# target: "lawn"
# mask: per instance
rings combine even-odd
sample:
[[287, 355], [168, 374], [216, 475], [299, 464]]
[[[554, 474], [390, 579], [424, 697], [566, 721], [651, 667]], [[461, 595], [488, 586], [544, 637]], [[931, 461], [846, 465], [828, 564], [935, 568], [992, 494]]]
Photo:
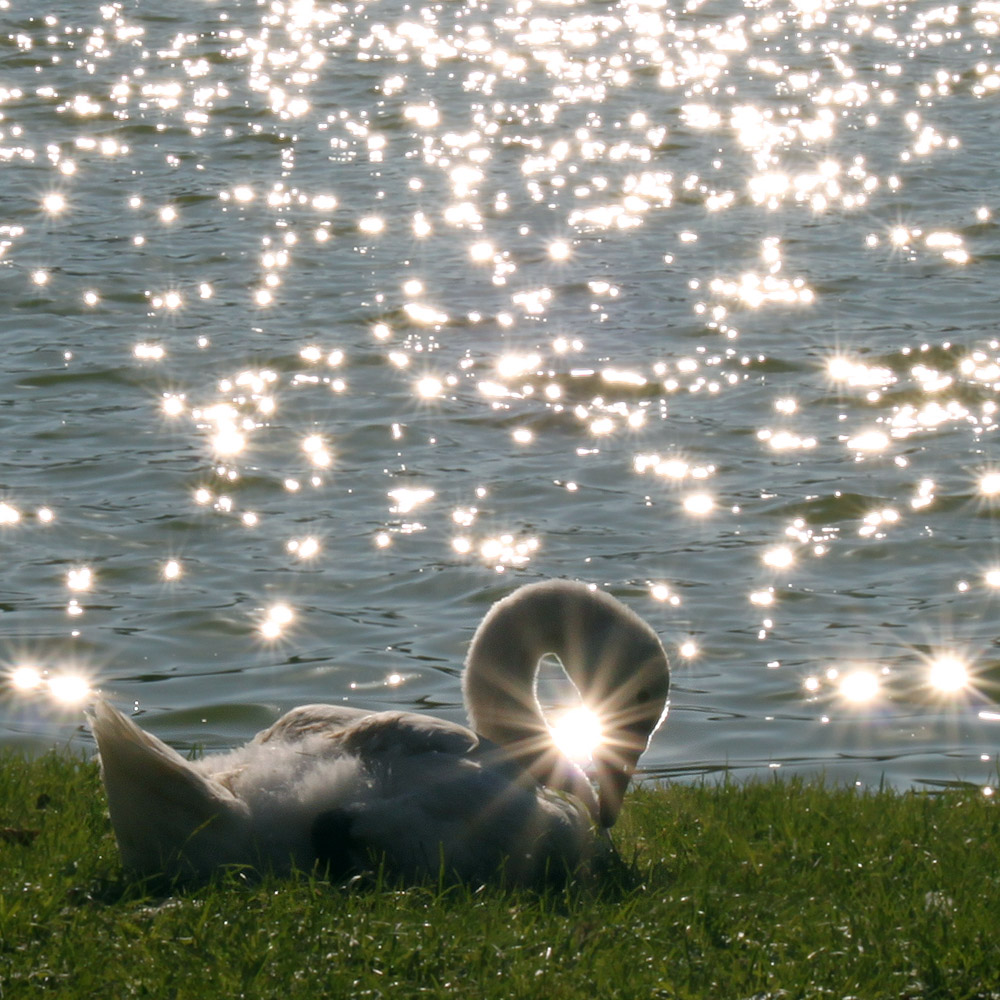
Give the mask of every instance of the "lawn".
[[623, 861], [601, 875], [544, 893], [436, 885], [399, 889], [372, 880], [337, 886], [308, 875], [282, 881], [227, 872], [206, 886], [173, 892], [127, 881], [122, 875], [95, 764], [55, 752], [35, 760], [0, 755], [0, 1000], [23, 997], [96, 998], [252, 998], [442, 997], [455, 998], [720, 998], [1000, 998], [1000, 814], [997, 803], [975, 788], [938, 793], [863, 792], [794, 780], [639, 788], [629, 795], [614, 837]]

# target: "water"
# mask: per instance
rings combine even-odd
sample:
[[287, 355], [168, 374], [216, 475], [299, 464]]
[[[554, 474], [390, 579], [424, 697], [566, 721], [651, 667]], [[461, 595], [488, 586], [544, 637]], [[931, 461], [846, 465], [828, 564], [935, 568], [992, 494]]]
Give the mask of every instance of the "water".
[[0, 343], [0, 563], [2, 567], [0, 745], [37, 751], [54, 744], [89, 745], [80, 704], [89, 684], [178, 746], [230, 747], [296, 704], [320, 700], [463, 716], [458, 676], [468, 638], [490, 602], [524, 581], [553, 576], [590, 580], [624, 599], [660, 631], [675, 667], [671, 714], [643, 762], [650, 776], [791, 772], [898, 786], [996, 782], [1000, 467], [995, 444], [1000, 355], [995, 323], [1000, 183], [995, 168], [1000, 4], [719, 2], [311, 3], [38, 4], [0, 0]]

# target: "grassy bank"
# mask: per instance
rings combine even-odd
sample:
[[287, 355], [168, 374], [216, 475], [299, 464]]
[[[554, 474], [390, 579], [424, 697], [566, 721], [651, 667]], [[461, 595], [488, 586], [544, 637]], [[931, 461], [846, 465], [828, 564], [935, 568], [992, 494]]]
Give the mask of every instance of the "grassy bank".
[[36, 761], [0, 758], [0, 997], [140, 997], [171, 998], [300, 997], [597, 998], [906, 997], [1000, 997], [1000, 813], [995, 802], [974, 791], [943, 794], [861, 794], [791, 782], [637, 791], [630, 795], [614, 838], [630, 865], [602, 882], [550, 893], [331, 886], [313, 878], [248, 885], [231, 876], [204, 888], [163, 896], [123, 881], [95, 766], [52, 754]]

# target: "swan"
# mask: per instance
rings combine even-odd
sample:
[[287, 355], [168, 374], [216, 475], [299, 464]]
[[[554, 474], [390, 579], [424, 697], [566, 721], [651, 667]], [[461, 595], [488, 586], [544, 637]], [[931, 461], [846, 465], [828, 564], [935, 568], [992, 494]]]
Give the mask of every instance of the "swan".
[[[282, 873], [316, 868], [336, 879], [379, 865], [392, 877], [407, 881], [439, 876], [474, 883], [499, 878], [509, 884], [530, 885], [583, 868], [616, 819], [637, 761], [666, 714], [670, 667], [654, 629], [618, 600], [583, 583], [555, 580], [524, 585], [492, 606], [473, 635], [461, 680], [470, 728], [421, 714], [312, 704], [291, 710], [241, 748], [189, 761], [100, 698], [89, 711], [114, 831], [124, 868], [139, 876], [163, 875], [175, 880], [206, 879], [216, 868], [233, 865]], [[558, 750], [534, 692], [539, 661], [547, 654], [556, 654], [584, 702], [599, 717], [604, 739], [593, 755], [592, 779]]]

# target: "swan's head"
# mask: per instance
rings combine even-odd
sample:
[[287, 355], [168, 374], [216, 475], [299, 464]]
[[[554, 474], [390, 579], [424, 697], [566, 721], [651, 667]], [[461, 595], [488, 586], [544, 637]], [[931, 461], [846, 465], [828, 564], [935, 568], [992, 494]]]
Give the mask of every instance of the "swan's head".
[[[648, 746], [651, 737], [665, 718], [667, 709], [668, 676], [661, 663], [654, 659], [636, 682], [628, 677], [617, 691], [569, 710], [557, 717], [549, 726], [556, 751], [575, 765], [590, 773], [598, 788], [598, 799], [593, 808], [595, 818], [606, 828], [616, 821], [626, 790], [639, 759]], [[561, 788], [559, 776], [565, 768], [565, 763], [550, 760], [549, 767], [553, 776], [545, 783]]]
[[669, 673], [666, 656], [658, 639], [653, 635], [645, 653], [634, 659], [616, 660], [605, 666], [606, 676], [599, 679], [595, 688], [584, 695], [585, 703], [599, 724], [600, 738], [591, 752], [592, 765], [589, 769], [597, 785], [600, 823], [606, 827], [613, 825], [619, 813], [626, 790], [640, 757], [646, 750], [653, 735], [665, 719], [668, 707]]

